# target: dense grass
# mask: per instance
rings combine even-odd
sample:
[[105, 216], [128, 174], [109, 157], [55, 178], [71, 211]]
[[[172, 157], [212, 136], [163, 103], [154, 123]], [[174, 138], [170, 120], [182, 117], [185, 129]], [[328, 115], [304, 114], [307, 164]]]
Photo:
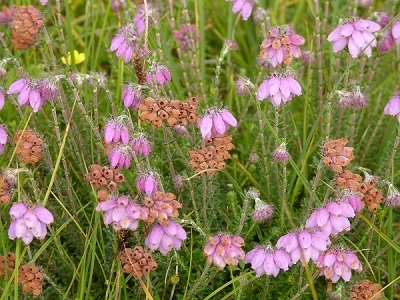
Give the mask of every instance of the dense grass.
[[[225, 169], [212, 176], [197, 177], [189, 166], [188, 152], [201, 145], [201, 135], [197, 125], [188, 125], [188, 137], [174, 135], [171, 127], [156, 128], [138, 119], [138, 111], [124, 108], [121, 98], [122, 85], [127, 82], [138, 83], [134, 63], [125, 63], [109, 51], [110, 43], [120, 26], [132, 21], [138, 6], [135, 1], [127, 1], [127, 7], [117, 15], [111, 10], [110, 1], [70, 1], [50, 0], [46, 6], [40, 6], [39, 1], [4, 1], [4, 5], [35, 5], [42, 12], [45, 25], [35, 46], [25, 50], [12, 50], [10, 39], [11, 31], [5, 28], [0, 49], [0, 59], [10, 59], [3, 66], [8, 74], [0, 79], [0, 87], [6, 91], [12, 83], [24, 74], [37, 78], [61, 75], [57, 84], [61, 91], [60, 97], [33, 114], [31, 107], [18, 107], [15, 96], [8, 95], [5, 106], [0, 112], [0, 123], [5, 125], [10, 138], [0, 162], [1, 168], [26, 169], [19, 173], [11, 202], [0, 207], [0, 254], [15, 252], [19, 261], [31, 262], [40, 267], [45, 276], [41, 298], [55, 299], [326, 299], [332, 291], [340, 294], [339, 299], [346, 299], [352, 286], [363, 279], [368, 279], [381, 285], [387, 299], [399, 299], [399, 210], [382, 204], [375, 214], [365, 209], [352, 220], [351, 230], [331, 239], [333, 245], [353, 249], [363, 265], [362, 273], [354, 272], [350, 282], [333, 284], [320, 276], [314, 262], [304, 266], [298, 263], [276, 277], [266, 276], [256, 277], [254, 271], [241, 260], [237, 266], [228, 266], [221, 270], [207, 264], [203, 252], [209, 237], [224, 232], [242, 236], [245, 241], [245, 253], [259, 244], [275, 244], [282, 235], [304, 225], [312, 210], [338, 197], [334, 179], [336, 175], [322, 163], [322, 147], [328, 140], [346, 138], [354, 149], [354, 159], [348, 169], [363, 176], [362, 167], [380, 178], [377, 186], [385, 197], [388, 193], [387, 180], [399, 187], [400, 179], [398, 145], [400, 137], [398, 120], [383, 114], [384, 107], [393, 94], [399, 92], [399, 48], [394, 46], [390, 52], [381, 54], [375, 47], [371, 58], [362, 55], [353, 60], [346, 49], [335, 54], [326, 36], [338, 25], [339, 20], [353, 17], [372, 18], [373, 12], [388, 12], [394, 19], [399, 8], [398, 1], [378, 1], [365, 8], [357, 7], [356, 1], [340, 0], [327, 2], [299, 0], [258, 1], [256, 5], [266, 10], [262, 22], [244, 21], [232, 12], [232, 2], [192, 0], [152, 0], [159, 11], [158, 22], [150, 25], [141, 42], [147, 44], [152, 53], [143, 61], [145, 71], [154, 61], [170, 68], [172, 80], [169, 84], [145, 90], [143, 95], [185, 101], [195, 95], [200, 101], [199, 116], [210, 107], [227, 107], [238, 120], [238, 127], [230, 129], [235, 147]], [[161, 190], [174, 193], [183, 206], [176, 221], [187, 231], [187, 238], [181, 249], [164, 256], [157, 251], [152, 254], [159, 267], [140, 280], [124, 274], [118, 258], [118, 233], [110, 226], [104, 226], [102, 214], [95, 210], [97, 191], [83, 179], [92, 164], [109, 165], [103, 142], [103, 130], [108, 118], [126, 114], [133, 130], [147, 133], [152, 145], [150, 157], [135, 159], [130, 168], [121, 170], [127, 181], [118, 188], [118, 195], [138, 196], [134, 181], [141, 171], [150, 169], [160, 174]], [[302, 87], [302, 94], [278, 109], [267, 100], [256, 101], [256, 89], [271, 71], [258, 66], [259, 47], [270, 28], [288, 24], [307, 40], [301, 49], [312, 53], [313, 64], [294, 59], [291, 67]], [[19, 239], [9, 240], [7, 230], [11, 221], [9, 214], [11, 204], [26, 199], [42, 204], [53, 213], [55, 222], [50, 225], [46, 239], [26, 245]], [[24, 165], [15, 154], [15, 143], [10, 141], [18, 129], [33, 128], [45, 141], [42, 160], [32, 165]], [[249, 217], [255, 202], [245, 197], [247, 189], [257, 187], [262, 199], [273, 206], [275, 212], [271, 219], [261, 225]], [[368, 105], [360, 110], [340, 109], [338, 91], [352, 89], [358, 85], [369, 100]], [[182, 24], [196, 24], [201, 40], [186, 52], [181, 50], [172, 33]], [[25, 297], [16, 283], [17, 270], [1, 281], [1, 300]], [[140, 223], [127, 247], [143, 246], [151, 227]], [[242, 96], [237, 93], [235, 83], [239, 75], [248, 77], [255, 86], [249, 95]], [[286, 164], [275, 163], [271, 154], [284, 141], [292, 159]], [[80, 64], [64, 65], [61, 59], [74, 50], [85, 54], [85, 60]], [[66, 80], [74, 71], [91, 78], [80, 85]], [[239, 49], [224, 52], [226, 39], [235, 40]], [[174, 185], [177, 176], [181, 176], [182, 187]], [[106, 79], [97, 81], [98, 75], [100, 71]]]

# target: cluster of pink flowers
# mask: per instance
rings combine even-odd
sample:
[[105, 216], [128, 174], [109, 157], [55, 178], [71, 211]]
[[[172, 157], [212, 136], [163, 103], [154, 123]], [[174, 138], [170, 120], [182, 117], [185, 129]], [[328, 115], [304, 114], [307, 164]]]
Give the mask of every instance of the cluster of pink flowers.
[[245, 252], [241, 249], [244, 245], [244, 240], [239, 236], [233, 236], [225, 234], [220, 234], [216, 236], [210, 237], [209, 241], [204, 250], [204, 255], [207, 256], [207, 263], [216, 265], [219, 269], [223, 269], [227, 264], [229, 265], [236, 266], [239, 260], [244, 260], [245, 256]]
[[239, 13], [242, 17], [243, 20], [247, 20], [250, 16], [252, 12], [254, 5], [254, 0], [226, 0], [229, 1], [234, 2], [232, 9], [232, 12], [235, 14]]
[[4, 107], [5, 103], [5, 96], [3, 91], [1, 87], [0, 88], [0, 110]]
[[333, 42], [333, 51], [338, 52], [344, 49], [347, 45], [350, 53], [353, 58], [356, 58], [363, 51], [366, 56], [371, 57], [372, 53], [372, 47], [375, 47], [377, 44], [376, 37], [372, 34], [376, 32], [381, 28], [379, 24], [369, 20], [357, 19], [358, 20], [349, 21], [335, 28], [328, 36], [328, 41]]
[[363, 208], [363, 203], [358, 193], [347, 193], [340, 198], [339, 198], [337, 202], [339, 203], [344, 202], [350, 204], [355, 212], [360, 212]]
[[110, 51], [112, 52], [116, 51], [116, 56], [119, 58], [123, 56], [125, 63], [131, 62], [133, 54], [136, 49], [138, 41], [140, 40], [140, 36], [137, 30], [135, 25], [130, 23], [123, 27], [119, 28], [118, 32], [115, 37], [111, 40]]
[[384, 113], [388, 115], [396, 116], [399, 122], [400, 122], [400, 95], [395, 95], [397, 96], [392, 97], [386, 105], [384, 109]]
[[347, 282], [351, 279], [351, 270], [355, 270], [359, 272], [362, 270], [362, 266], [359, 260], [355, 254], [351, 251], [343, 249], [332, 249], [327, 251], [319, 257], [316, 263], [317, 266], [320, 270], [320, 275], [324, 275], [328, 279], [335, 283], [341, 278]]
[[157, 192], [158, 190], [157, 175], [152, 172], [145, 174], [141, 174], [137, 177], [136, 182], [136, 186], [140, 192], [141, 192], [147, 195], [147, 196], [151, 196]]
[[362, 93], [359, 86], [357, 86], [355, 90], [351, 91], [339, 91], [338, 93], [340, 97], [338, 105], [339, 105], [339, 107], [345, 108], [349, 107], [354, 109], [358, 109], [363, 107], [367, 105], [368, 101], [367, 97]]
[[142, 96], [141, 95], [141, 86], [136, 84], [128, 84], [130, 85], [125, 85], [123, 86], [122, 95], [121, 97], [126, 108], [132, 108], [136, 110], [138, 109], [143, 100]]
[[8, 230], [8, 235], [10, 239], [21, 238], [25, 244], [31, 243], [34, 237], [40, 239], [44, 239], [47, 233], [47, 229], [46, 225], [50, 224], [54, 222], [54, 218], [50, 211], [43, 207], [38, 205], [32, 208], [28, 206], [25, 203], [21, 202], [12, 206], [10, 210], [10, 214], [12, 221]]
[[7, 142], [8, 138], [8, 136], [4, 125], [0, 125], [0, 154], [3, 154], [5, 150], [5, 146]]
[[201, 133], [203, 138], [209, 138], [213, 135], [219, 136], [225, 134], [230, 126], [237, 127], [237, 121], [233, 115], [225, 108], [223, 109], [209, 109], [206, 113], [202, 118], [199, 125]]
[[147, 18], [148, 26], [153, 25], [158, 18], [159, 20], [159, 17], [158, 10], [149, 3], [147, 3], [147, 8], [143, 3], [137, 11], [134, 17], [134, 23], [137, 29], [138, 34], [142, 34], [146, 29], [146, 15], [147, 13]]
[[309, 229], [316, 228], [327, 236], [333, 235], [334, 236], [343, 231], [350, 231], [350, 223], [349, 218], [353, 218], [355, 216], [355, 212], [353, 208], [349, 203], [345, 202], [329, 202], [328, 204], [314, 211], [308, 219], [307, 219], [305, 227]]
[[266, 203], [259, 198], [259, 191], [255, 189], [250, 189], [250, 190], [246, 192], [246, 198], [253, 199], [255, 202], [255, 206], [254, 211], [250, 212], [250, 217], [256, 222], [262, 223], [269, 219], [270, 219], [273, 214], [273, 211], [272, 206]]
[[277, 149], [272, 152], [272, 155], [275, 161], [281, 163], [285, 164], [290, 158], [291, 157], [286, 148], [286, 143], [282, 143]]
[[34, 112], [37, 112], [46, 101], [53, 100], [59, 96], [59, 91], [57, 87], [53, 81], [46, 79], [37, 80], [32, 78], [21, 78], [11, 84], [7, 92], [9, 94], [18, 94], [18, 104], [22, 106], [31, 106]]
[[164, 256], [173, 249], [180, 249], [183, 241], [188, 237], [185, 231], [182, 226], [175, 222], [169, 220], [169, 224], [167, 226], [163, 226], [158, 224], [154, 226], [148, 236], [146, 237], [145, 244], [148, 248], [154, 251], [158, 249]]
[[109, 200], [101, 202], [96, 206], [96, 211], [104, 211], [104, 223], [107, 225], [111, 224], [115, 230], [126, 229], [136, 230], [138, 226], [138, 220], [144, 220], [147, 218], [147, 214], [145, 210], [135, 203], [133, 200], [126, 196], [122, 196], [118, 198], [113, 198]]
[[262, 82], [257, 91], [257, 99], [261, 101], [268, 98], [273, 105], [277, 107], [291, 100], [294, 96], [298, 96], [302, 94], [302, 90], [300, 84], [295, 80], [293, 73], [288, 72], [281, 74], [277, 74], [275, 73], [271, 76], [267, 78]]
[[124, 144], [128, 144], [129, 142], [129, 132], [127, 126], [121, 121], [123, 120], [116, 118], [118, 119], [107, 120], [106, 123], [104, 130], [104, 139], [107, 144], [112, 142], [116, 143], [121, 142]]
[[151, 85], [154, 84], [163, 85], [171, 81], [171, 74], [168, 68], [163, 65], [152, 65], [148, 70], [146, 76], [146, 82]]
[[198, 41], [200, 40], [200, 36], [197, 32], [195, 25], [191, 24], [187, 25], [188, 24], [182, 24], [179, 30], [174, 30], [173, 33], [174, 36], [177, 41], [180, 42], [181, 47], [182, 51], [186, 51]]
[[287, 25], [279, 28], [274, 28], [269, 31], [269, 37], [263, 41], [260, 47], [260, 54], [259, 59], [262, 61], [266, 60], [275, 68], [283, 63], [286, 65], [290, 65], [294, 57], [295, 58], [299, 58], [303, 55], [299, 47], [305, 43], [305, 39], [300, 35], [295, 32], [294, 29]]
[[265, 247], [259, 246], [250, 251], [246, 254], [244, 259], [245, 263], [251, 263], [251, 268], [256, 271], [256, 276], [259, 277], [263, 274], [277, 276], [281, 269], [282, 270], [287, 271], [292, 264], [292, 260], [290, 255], [286, 251], [274, 248], [270, 246]]
[[140, 155], [144, 157], [147, 157], [149, 154], [151, 150], [150, 142], [147, 139], [145, 134], [141, 133], [140, 133], [131, 139], [130, 144], [133, 148], [133, 150], [136, 155]]
[[121, 144], [114, 146], [110, 149], [110, 151], [108, 155], [108, 159], [113, 169], [117, 166], [120, 168], [128, 168], [130, 167], [131, 159], [133, 155], [132, 153], [132, 149], [130, 145]]

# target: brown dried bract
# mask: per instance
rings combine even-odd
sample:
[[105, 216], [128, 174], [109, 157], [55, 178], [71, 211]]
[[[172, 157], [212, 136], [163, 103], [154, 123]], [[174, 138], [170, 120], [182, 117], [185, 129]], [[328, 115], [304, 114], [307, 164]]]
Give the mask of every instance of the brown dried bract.
[[145, 197], [144, 202], [144, 208], [147, 213], [148, 217], [145, 221], [147, 224], [151, 224], [157, 219], [160, 224], [164, 226], [168, 226], [169, 222], [168, 218], [169, 216], [176, 217], [179, 215], [178, 209], [182, 208], [182, 204], [174, 199], [177, 197], [174, 194], [170, 193], [157, 192], [152, 198], [148, 197]]
[[0, 204], [5, 204], [9, 202], [11, 198], [11, 186], [7, 181], [5, 177], [0, 175]]
[[[206, 169], [217, 169], [221, 170], [226, 168], [225, 160], [230, 158], [231, 156], [228, 151], [233, 149], [236, 147], [231, 143], [232, 137], [226, 134], [218, 137], [213, 135], [210, 139], [205, 139], [205, 145], [200, 147], [196, 150], [192, 150], [188, 152], [190, 159], [189, 166], [194, 169], [196, 173]], [[216, 173], [216, 170], [210, 170], [206, 172], [208, 175], [212, 175]], [[199, 174], [201, 177], [204, 173], [204, 172]]]
[[358, 283], [359, 284], [354, 285], [350, 293], [350, 299], [353, 300], [363, 300], [370, 299], [373, 297], [378, 300], [382, 298], [385, 295], [381, 292], [378, 291], [382, 289], [382, 287], [378, 284], [372, 282], [368, 280], [364, 280]]
[[32, 292], [34, 297], [38, 297], [41, 294], [42, 290], [43, 275], [38, 267], [34, 265], [30, 265], [24, 264], [19, 268], [18, 273], [18, 282], [22, 285], [22, 289], [24, 293], [28, 293]]
[[376, 212], [378, 208], [378, 204], [382, 203], [384, 198], [381, 194], [379, 190], [375, 187], [376, 181], [367, 178], [363, 183], [359, 186], [358, 191], [360, 194], [364, 205], [367, 206], [368, 210], [372, 212]]
[[13, 16], [15, 12], [15, 5], [12, 5], [10, 8], [6, 7], [3, 6], [2, 11], [0, 11], [0, 23], [2, 23], [5, 27], [9, 27], [11, 24]]
[[323, 163], [333, 170], [335, 172], [343, 172], [343, 168], [349, 165], [354, 158], [353, 153], [354, 148], [344, 146], [349, 142], [345, 139], [340, 139], [336, 140], [332, 140], [327, 142], [323, 147]]
[[105, 166], [101, 166], [96, 164], [90, 166], [90, 172], [84, 176], [85, 181], [90, 182], [94, 188], [99, 190], [97, 196], [98, 201], [103, 201], [107, 199], [109, 195], [112, 191], [116, 190], [117, 186], [122, 183], [125, 182], [125, 178], [123, 174], [119, 172], [119, 168], [112, 168]]
[[35, 7], [31, 6], [20, 6], [16, 8], [12, 18], [11, 26], [12, 30], [12, 37], [11, 35], [12, 47], [15, 49], [27, 49], [35, 44], [40, 28], [44, 26], [41, 13]]
[[355, 174], [348, 170], [346, 170], [336, 176], [335, 181], [338, 187], [341, 187], [349, 189], [354, 192], [357, 191], [361, 183], [362, 178], [359, 174]]
[[135, 279], [140, 278], [145, 274], [147, 274], [151, 271], [157, 269], [158, 265], [153, 259], [151, 254], [144, 251], [142, 247], [138, 246], [131, 248], [125, 248], [122, 252], [120, 259], [120, 261], [123, 265], [123, 269], [124, 273], [131, 273]]
[[165, 123], [173, 127], [177, 125], [187, 126], [190, 123], [196, 123], [199, 117], [197, 114], [198, 102], [197, 98], [193, 97], [186, 102], [183, 102], [179, 100], [171, 100], [161, 99], [157, 100], [149, 97], [145, 99], [141, 105], [139, 106], [140, 114], [139, 118], [142, 120], [147, 121], [153, 124], [153, 126], [157, 128], [161, 126]]
[[7, 274], [10, 276], [14, 270], [15, 266], [15, 254], [13, 253], [6, 253], [8, 254], [4, 256], [0, 256], [0, 277], [2, 277]]
[[13, 143], [17, 144], [16, 152], [15, 152], [17, 156], [21, 157], [23, 164], [32, 164], [38, 162], [42, 155], [42, 151], [44, 142], [35, 132], [29, 129], [24, 130], [26, 131], [20, 130], [17, 131], [13, 139]]

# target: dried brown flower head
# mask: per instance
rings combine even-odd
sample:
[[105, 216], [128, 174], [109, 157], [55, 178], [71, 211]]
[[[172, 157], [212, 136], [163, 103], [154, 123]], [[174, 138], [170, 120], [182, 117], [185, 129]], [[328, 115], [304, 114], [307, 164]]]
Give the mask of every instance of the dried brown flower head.
[[353, 287], [350, 294], [350, 299], [353, 300], [363, 300], [372, 298], [374, 295], [374, 299], [378, 300], [382, 298], [384, 296], [382, 292], [378, 293], [381, 288], [382, 288], [379, 284], [371, 282], [372, 281], [367, 280], [363, 280], [357, 284], [353, 286]]
[[22, 289], [24, 293], [28, 293], [32, 292], [34, 297], [38, 297], [41, 294], [42, 290], [43, 275], [38, 267], [34, 265], [30, 265], [24, 264], [19, 268], [18, 273], [18, 282], [22, 285]]
[[148, 197], [145, 197], [144, 202], [144, 209], [146, 210], [148, 217], [145, 221], [147, 224], [151, 224], [157, 219], [160, 224], [166, 227], [169, 223], [168, 216], [177, 217], [179, 214], [178, 209], [182, 208], [182, 204], [174, 199], [177, 197], [174, 194], [170, 193], [157, 192], [152, 198]]
[[10, 276], [14, 270], [15, 266], [15, 254], [13, 253], [7, 253], [7, 255], [1, 256], [0, 257], [0, 277], [2, 277], [7, 274]]
[[345, 139], [339, 139], [337, 140], [332, 140], [327, 142], [323, 147], [323, 156], [324, 156], [323, 160], [324, 164], [331, 168], [335, 172], [343, 172], [343, 167], [348, 166], [354, 158], [353, 153], [354, 148], [344, 146], [349, 142]]
[[38, 134], [33, 131], [27, 128], [24, 132], [22, 130], [18, 130], [13, 138], [13, 143], [17, 144], [16, 155], [21, 157], [23, 164], [30, 164], [38, 162], [42, 155], [42, 151], [44, 142], [38, 135]]
[[134, 278], [142, 278], [143, 274], [147, 274], [151, 271], [157, 269], [158, 265], [153, 259], [151, 254], [144, 251], [142, 247], [138, 246], [131, 248], [125, 248], [122, 252], [120, 259], [120, 261], [123, 265], [123, 269], [124, 273], [131, 273]]
[[12, 18], [11, 26], [12, 30], [12, 37], [11, 35], [12, 47], [15, 49], [27, 49], [35, 44], [39, 31], [44, 25], [41, 13], [35, 7], [31, 6], [20, 6], [16, 8]]
[[367, 206], [368, 210], [372, 212], [376, 212], [378, 208], [378, 204], [382, 203], [384, 198], [381, 194], [379, 190], [375, 187], [376, 181], [376, 177], [368, 175], [365, 179], [363, 183], [359, 186], [358, 191], [359, 192], [361, 196], [361, 200], [363, 201], [363, 205]]
[[359, 174], [355, 174], [348, 170], [346, 170], [336, 176], [335, 181], [338, 187], [341, 187], [349, 189], [354, 192], [357, 191], [361, 183], [362, 178]]

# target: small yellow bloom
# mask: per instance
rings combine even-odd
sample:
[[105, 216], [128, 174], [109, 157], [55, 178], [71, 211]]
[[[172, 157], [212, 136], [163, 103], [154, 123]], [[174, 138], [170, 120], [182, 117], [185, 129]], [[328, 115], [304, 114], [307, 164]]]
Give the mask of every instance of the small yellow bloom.
[[[76, 65], [82, 63], [85, 59], [85, 53], [80, 53], [76, 50], [74, 50], [74, 61]], [[64, 64], [72, 65], [72, 59], [71, 54], [72, 53], [68, 52], [68, 58], [62, 57], [61, 59]]]

